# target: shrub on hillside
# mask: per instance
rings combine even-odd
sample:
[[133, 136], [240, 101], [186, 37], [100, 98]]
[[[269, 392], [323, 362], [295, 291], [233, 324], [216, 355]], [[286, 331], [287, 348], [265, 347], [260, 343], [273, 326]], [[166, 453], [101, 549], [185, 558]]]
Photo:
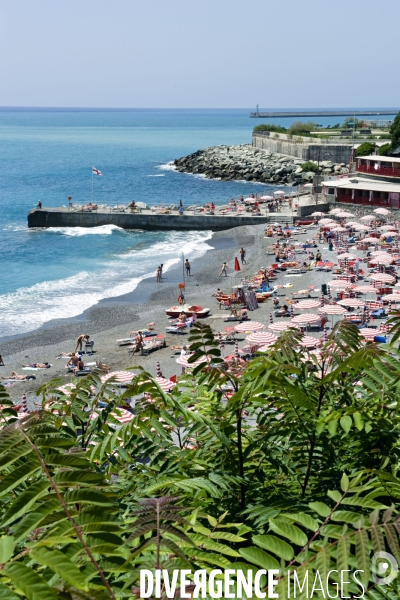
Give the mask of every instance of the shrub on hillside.
[[386, 156], [390, 154], [391, 149], [391, 145], [392, 144], [388, 143], [383, 145], [379, 148], [379, 155], [384, 156]]
[[375, 143], [369, 142], [363, 142], [355, 151], [355, 155], [356, 157], [363, 156], [367, 156], [373, 153], [375, 149]]
[[306, 172], [312, 172], [316, 173], [318, 169], [318, 165], [311, 161], [307, 161], [301, 165], [302, 170]]
[[256, 126], [255, 126], [253, 130], [254, 132], [261, 131], [265, 131], [281, 133], [285, 133], [288, 131], [285, 127], [273, 124], [261, 124]]
[[317, 127], [317, 125], [313, 122], [308, 122], [296, 121], [291, 124], [291, 125], [288, 131], [290, 135], [295, 135], [308, 134], [312, 131], [314, 131]]

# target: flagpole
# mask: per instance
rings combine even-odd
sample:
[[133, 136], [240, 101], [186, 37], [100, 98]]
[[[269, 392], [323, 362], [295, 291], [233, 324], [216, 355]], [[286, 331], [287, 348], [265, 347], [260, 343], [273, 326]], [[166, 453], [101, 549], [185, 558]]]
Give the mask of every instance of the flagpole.
[[92, 199], [91, 197], [93, 203], [93, 165], [91, 171], [92, 169]]

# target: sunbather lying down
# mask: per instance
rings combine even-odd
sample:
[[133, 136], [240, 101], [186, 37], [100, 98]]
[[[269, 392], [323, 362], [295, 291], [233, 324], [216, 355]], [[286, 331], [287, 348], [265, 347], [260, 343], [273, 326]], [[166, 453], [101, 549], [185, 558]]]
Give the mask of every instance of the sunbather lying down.
[[75, 356], [75, 353], [73, 352], [66, 352], [68, 353], [62, 352], [56, 357], [57, 359], [62, 358]]
[[36, 378], [32, 375], [19, 375], [16, 371], [12, 371], [11, 375], [7, 377], [1, 377], [0, 379], [5, 380], [21, 380], [34, 379]]
[[46, 362], [47, 363], [35, 363], [27, 365], [21, 365], [24, 367], [35, 368], [39, 368], [46, 369], [51, 367], [51, 365], [50, 364]]

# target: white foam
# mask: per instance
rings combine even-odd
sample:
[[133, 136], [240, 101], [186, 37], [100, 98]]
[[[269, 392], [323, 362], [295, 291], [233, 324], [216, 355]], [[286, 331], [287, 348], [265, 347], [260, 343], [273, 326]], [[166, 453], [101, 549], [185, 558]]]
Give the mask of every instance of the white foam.
[[172, 266], [180, 262], [182, 253], [192, 260], [204, 254], [211, 247], [205, 242], [212, 237], [212, 232], [171, 232], [166, 239], [144, 248], [133, 249], [123, 254], [117, 255], [107, 262], [105, 268], [93, 272], [83, 271], [67, 278], [42, 282], [30, 287], [21, 288], [13, 293], [0, 296], [0, 330], [4, 336], [29, 332], [38, 328], [50, 320], [75, 317], [105, 298], [117, 297], [133, 291], [143, 279], [154, 277], [157, 264], [163, 260], [163, 271], [167, 272]]
[[147, 177], [163, 177], [166, 175], [164, 174], [151, 174], [147, 175]]
[[69, 236], [74, 237], [80, 237], [86, 235], [111, 235], [114, 231], [118, 231], [123, 233], [127, 233], [127, 230], [124, 229], [112, 224], [103, 225], [94, 227], [51, 227], [46, 229], [46, 232]]
[[158, 166], [159, 169], [164, 170], [168, 170], [175, 171], [176, 169], [176, 167], [172, 161], [171, 162], [161, 165]]

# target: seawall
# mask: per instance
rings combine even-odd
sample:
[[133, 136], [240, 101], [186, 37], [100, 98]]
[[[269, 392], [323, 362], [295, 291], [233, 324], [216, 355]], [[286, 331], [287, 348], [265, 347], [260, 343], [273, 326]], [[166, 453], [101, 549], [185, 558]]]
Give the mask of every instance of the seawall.
[[323, 162], [328, 160], [332, 163], [344, 165], [348, 165], [352, 154], [352, 141], [346, 143], [342, 140], [332, 141], [327, 141], [293, 136], [291, 137], [285, 134], [278, 134], [267, 132], [253, 132], [252, 137], [252, 147], [269, 152], [291, 156], [305, 162], [310, 160]]
[[126, 229], [139, 229], [152, 231], [163, 230], [206, 230], [219, 231], [241, 226], [269, 223], [269, 217], [265, 215], [261, 216], [211, 215], [199, 215], [185, 214], [181, 216], [177, 214], [155, 214], [150, 211], [145, 211], [138, 213], [132, 213], [87, 212], [64, 209], [51, 209], [44, 208], [31, 210], [28, 214], [28, 228], [66, 227], [93, 227], [110, 224]]

